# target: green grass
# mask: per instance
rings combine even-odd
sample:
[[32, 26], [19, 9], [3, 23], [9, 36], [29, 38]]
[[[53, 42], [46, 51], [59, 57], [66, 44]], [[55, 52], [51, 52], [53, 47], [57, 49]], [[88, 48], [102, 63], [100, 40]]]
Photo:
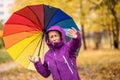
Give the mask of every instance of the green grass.
[[9, 61], [12, 60], [12, 59], [9, 54], [4, 50], [6, 49], [0, 49], [0, 63], [4, 63]]

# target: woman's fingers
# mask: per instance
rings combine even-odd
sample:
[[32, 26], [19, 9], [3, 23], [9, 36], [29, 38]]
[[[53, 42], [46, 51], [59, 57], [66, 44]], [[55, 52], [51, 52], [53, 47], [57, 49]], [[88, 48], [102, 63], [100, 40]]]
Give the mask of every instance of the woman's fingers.
[[73, 26], [72, 29], [74, 32], [78, 32], [77, 31]]
[[72, 34], [72, 30], [70, 29], [68, 30], [69, 34]]
[[35, 58], [35, 62], [41, 61], [40, 60], [39, 56], [36, 56]]
[[68, 29], [68, 32], [72, 34], [75, 33], [77, 33], [77, 30], [76, 29], [72, 27], [72, 29]]
[[72, 27], [72, 29], [68, 29], [69, 34], [72, 38], [76, 38], [77, 36], [77, 30], [76, 29]]
[[29, 60], [33, 63], [35, 63], [35, 59], [30, 56], [29, 55]]
[[34, 58], [33, 59], [30, 55], [29, 57], [29, 60], [33, 63], [35, 63], [39, 61], [40, 61], [40, 60], [39, 56], [37, 56]]

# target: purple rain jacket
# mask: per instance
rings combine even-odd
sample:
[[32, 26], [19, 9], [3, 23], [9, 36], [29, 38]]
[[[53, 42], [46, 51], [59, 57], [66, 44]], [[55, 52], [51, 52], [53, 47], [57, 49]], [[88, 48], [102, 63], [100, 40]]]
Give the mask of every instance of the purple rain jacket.
[[46, 35], [45, 38], [46, 42], [49, 47], [49, 49], [45, 55], [44, 62], [43, 64], [39, 61], [34, 64], [37, 71], [39, 73], [44, 77], [48, 77], [51, 73], [52, 74], [53, 80], [80, 80], [78, 73], [78, 72], [76, 64], [76, 53], [77, 49], [81, 46], [81, 39], [79, 31], [78, 34], [77, 32], [78, 36], [76, 39], [72, 38], [69, 42], [66, 42], [66, 38], [64, 37], [66, 37], [65, 32], [63, 29], [58, 26], [54, 26], [50, 28], [47, 32], [51, 30], [57, 30], [61, 32], [62, 41], [54, 44], [54, 47], [50, 42], [49, 44], [48, 38]]

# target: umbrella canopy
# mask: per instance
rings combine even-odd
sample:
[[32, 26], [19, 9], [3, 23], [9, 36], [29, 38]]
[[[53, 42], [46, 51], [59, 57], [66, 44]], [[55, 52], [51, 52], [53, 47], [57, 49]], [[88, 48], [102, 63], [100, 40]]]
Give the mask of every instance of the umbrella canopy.
[[48, 48], [43, 40], [43, 36], [44, 32], [50, 28], [52, 26], [57, 25], [62, 27], [66, 32], [66, 36], [67, 41], [69, 39], [69, 35], [68, 34], [67, 29], [73, 27], [79, 31], [79, 30], [73, 19], [68, 15], [60, 9], [50, 6], [42, 4], [38, 5], [30, 5], [23, 8], [13, 13], [12, 15], [5, 24], [4, 29], [3, 35], [3, 39], [5, 44], [5, 46], [8, 52], [14, 60], [26, 68], [30, 69], [34, 69], [34, 68], [33, 64], [29, 61], [28, 57], [29, 55], [36, 56], [39, 54], [42, 61], [43, 63], [44, 58], [44, 54], [48, 49]]

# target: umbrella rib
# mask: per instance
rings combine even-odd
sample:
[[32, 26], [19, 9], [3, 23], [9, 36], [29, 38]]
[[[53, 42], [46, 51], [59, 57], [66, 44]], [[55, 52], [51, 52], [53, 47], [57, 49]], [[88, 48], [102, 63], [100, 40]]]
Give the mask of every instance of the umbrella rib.
[[[40, 22], [39, 19], [33, 10], [28, 6], [28, 7], [33, 13], [36, 17], [38, 21], [39, 22]], [[43, 25], [41, 23], [38, 24]]]
[[[50, 19], [48, 23], [45, 27], [45, 30], [51, 20], [54, 16], [54, 15], [50, 18]], [[56, 10], [54, 14], [57, 14], [55, 13], [60, 9]], [[45, 21], [44, 20], [44, 22], [45, 22]]]
[[54, 24], [53, 25], [57, 24], [58, 23], [63, 22], [63, 21], [71, 19], [72, 18], [67, 18], [69, 19], [65, 19], [61, 21], [57, 22]]
[[[39, 40], [37, 45], [34, 51], [35, 53], [35, 51], [39, 45], [40, 41], [41, 40]], [[34, 55], [33, 53], [32, 57]], [[30, 64], [30, 60], [29, 63], [28, 64]], [[26, 66], [28, 67], [30, 65]]]
[[[21, 33], [27, 32], [34, 33], [34, 31], [26, 31], [22, 32], [18, 32], [10, 34], [8, 34], [2, 37], [5, 37], [16, 34]], [[36, 31], [36, 33], [39, 33], [39, 31]]]
[[[19, 15], [28, 19], [28, 18], [20, 14], [16, 13], [15, 14]], [[32, 20], [29, 19], [31, 22], [35, 24]], [[36, 25], [40, 26], [37, 24], [36, 24]]]
[[[71, 17], [66, 19], [65, 19], [61, 21], [55, 23], [50, 26], [52, 26], [60, 22], [67, 20], [72, 19]], [[52, 18], [53, 18], [53, 17], [52, 16]], [[50, 21], [49, 20], [49, 22], [50, 22]], [[48, 27], [48, 24], [47, 25]]]
[[[19, 53], [22, 53], [29, 45], [29, 44], [23, 49], [24, 50]], [[38, 38], [38, 37], [34, 39], [30, 42], [30, 44], [35, 40]], [[21, 55], [23, 54], [21, 54], [17, 56], [15, 60], [17, 60], [17, 58]], [[38, 36], [40, 36], [39, 34]]]
[[[31, 35], [24, 38], [27, 38], [31, 36], [35, 34], [33, 34]], [[12, 45], [16, 44], [16, 43], [21, 41], [22, 40], [16, 42]], [[24, 39], [23, 37], [22, 39]], [[37, 33], [36, 32], [36, 34], [37, 34]], [[6, 37], [6, 36], [5, 35], [5, 37]], [[8, 48], [9, 48], [9, 47], [8, 46]]]
[[[31, 26], [26, 24], [22, 24], [18, 23], [20, 24], [16, 23], [8, 23], [6, 24], [18, 25], [24, 25], [28, 27], [35, 27], [33, 26]], [[32, 28], [30, 29], [39, 30], [41, 29], [37, 27], [36, 27], [34, 28], [36, 29]]]

